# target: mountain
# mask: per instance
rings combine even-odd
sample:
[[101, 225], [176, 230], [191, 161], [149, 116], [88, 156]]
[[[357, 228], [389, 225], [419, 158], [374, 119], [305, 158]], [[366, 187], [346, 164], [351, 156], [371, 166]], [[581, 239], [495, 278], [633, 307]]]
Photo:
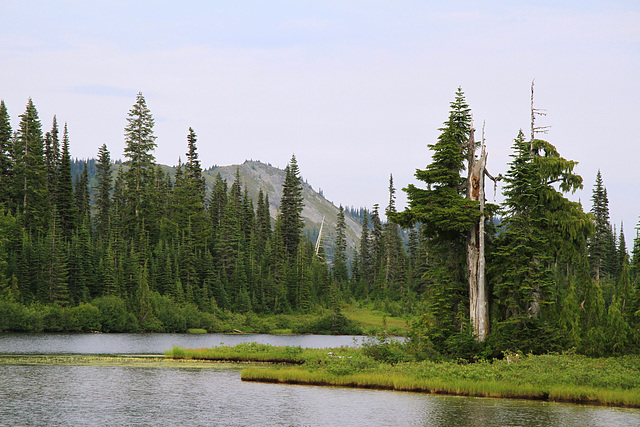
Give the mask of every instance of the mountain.
[[[248, 160], [239, 165], [215, 166], [202, 171], [206, 181], [207, 197], [214, 183], [217, 173], [226, 181], [229, 188], [235, 180], [236, 169], [239, 170], [243, 188], [245, 186], [255, 205], [260, 188], [269, 196], [271, 217], [275, 221], [282, 195], [282, 187], [285, 177], [285, 171], [259, 161]], [[324, 217], [324, 225], [322, 229], [322, 242], [328, 258], [332, 260], [338, 208], [303, 180], [303, 186], [304, 208], [302, 213], [305, 223], [304, 233], [312, 242], [316, 242]], [[349, 257], [353, 255], [353, 251], [361, 235], [361, 218], [351, 210], [345, 210], [345, 220], [347, 228], [347, 244]], [[88, 169], [89, 184], [91, 193], [97, 182], [95, 178], [96, 171], [94, 159], [80, 160], [75, 158], [72, 162], [72, 174], [74, 178], [80, 174], [86, 161]], [[160, 165], [164, 172], [174, 176], [176, 170], [173, 166]], [[117, 173], [118, 165], [113, 165], [114, 177]]]
[[[206, 178], [207, 190], [211, 188], [218, 172], [229, 186], [235, 181], [236, 169], [239, 170], [242, 183], [255, 203], [257, 201], [259, 189], [269, 196], [271, 217], [275, 220], [279, 207], [285, 175], [284, 170], [272, 166], [258, 161], [246, 161], [242, 165], [219, 166], [208, 169], [202, 173]], [[324, 217], [324, 225], [322, 231], [322, 241], [328, 257], [332, 259], [337, 217], [339, 209], [322, 195], [316, 191], [307, 183], [303, 181], [304, 208], [302, 213], [305, 223], [304, 233], [315, 243]], [[347, 228], [347, 245], [351, 254], [361, 234], [361, 225], [359, 219], [345, 211], [345, 220]]]

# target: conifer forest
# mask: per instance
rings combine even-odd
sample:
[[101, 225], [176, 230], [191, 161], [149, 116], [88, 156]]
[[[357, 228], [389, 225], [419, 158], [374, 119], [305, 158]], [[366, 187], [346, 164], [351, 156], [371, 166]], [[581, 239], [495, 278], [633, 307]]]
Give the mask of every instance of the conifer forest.
[[[90, 162], [71, 159], [69, 131], [74, 123], [57, 123], [57, 117], [41, 119], [31, 98], [13, 130], [7, 105], [0, 103], [0, 331], [184, 332], [188, 328], [219, 329], [220, 322], [239, 314], [260, 316], [317, 314], [337, 323], [342, 305], [375, 303], [391, 315], [409, 319], [408, 340], [424, 355], [460, 357], [514, 350], [535, 353], [571, 351], [591, 356], [633, 353], [640, 349], [640, 237], [633, 240], [629, 254], [623, 230], [611, 225], [605, 178], [596, 170], [589, 213], [570, 194], [583, 187], [583, 179], [574, 171], [577, 161], [564, 158], [552, 141], [542, 140], [532, 104], [531, 129], [514, 135], [507, 173], [493, 177], [487, 167], [484, 142], [475, 128], [462, 89], [457, 90], [436, 141], [426, 141], [424, 155], [426, 167], [415, 172], [416, 183], [389, 183], [389, 200], [359, 210], [338, 208], [330, 240], [304, 233], [302, 178], [295, 155], [288, 161], [276, 215], [266, 188], [251, 197], [238, 172], [232, 181], [217, 175], [212, 185], [205, 182], [195, 129], [185, 128], [184, 161], [171, 168], [155, 163], [154, 117], [140, 92], [127, 115], [124, 153], [112, 154], [104, 143]], [[493, 204], [485, 201], [484, 189], [501, 182], [503, 203]], [[361, 235], [349, 240], [345, 218], [354, 218], [361, 226]], [[405, 191], [408, 201], [406, 209], [396, 208], [396, 191]]]

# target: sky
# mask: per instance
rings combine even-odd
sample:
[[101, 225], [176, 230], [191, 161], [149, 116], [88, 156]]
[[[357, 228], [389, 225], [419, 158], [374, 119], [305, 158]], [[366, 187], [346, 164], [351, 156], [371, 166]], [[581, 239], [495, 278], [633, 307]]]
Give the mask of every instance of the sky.
[[[608, 194], [612, 224], [623, 227], [629, 245], [640, 214], [640, 2], [634, 1], [384, 1], [265, 1], [253, 0], [215, 1], [0, 1], [0, 98], [5, 101], [15, 130], [30, 96], [36, 106], [45, 131], [50, 129], [53, 117], [68, 124], [72, 157], [93, 158], [104, 142], [115, 159], [122, 158], [126, 117], [140, 91], [155, 119], [156, 162], [171, 165], [185, 159], [187, 128], [192, 127], [198, 136], [198, 150], [203, 166], [236, 164], [255, 159], [283, 168], [295, 153], [303, 178], [337, 205], [358, 207], [387, 206], [390, 174], [394, 180], [400, 210], [407, 204], [401, 188], [416, 181], [413, 174], [431, 162], [427, 144], [435, 144], [457, 88], [461, 87], [472, 110], [478, 137], [484, 125], [489, 171], [494, 175], [507, 172], [513, 140], [521, 128], [529, 136], [531, 83], [535, 80], [535, 106], [547, 112], [536, 123], [550, 128], [544, 138], [554, 145], [563, 157], [580, 162], [575, 170], [584, 178], [584, 189], [571, 196], [589, 210], [596, 173], [600, 169]], [[489, 199], [493, 201], [493, 188], [487, 188]], [[499, 187], [495, 200], [502, 201]]]

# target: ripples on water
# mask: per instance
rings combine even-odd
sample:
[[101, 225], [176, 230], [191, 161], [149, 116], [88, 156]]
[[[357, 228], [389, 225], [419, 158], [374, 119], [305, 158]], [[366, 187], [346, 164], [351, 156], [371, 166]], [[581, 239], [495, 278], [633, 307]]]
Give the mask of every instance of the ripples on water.
[[[176, 368], [61, 366], [0, 366], [0, 425], [68, 426], [141, 425], [225, 425], [395, 426], [611, 426], [640, 425], [640, 410], [499, 399], [480, 399], [399, 392], [241, 382], [239, 368]], [[161, 352], [175, 344], [204, 347], [219, 344], [221, 337], [176, 335], [135, 336], [99, 334], [97, 339], [90, 335], [40, 336], [39, 352], [52, 353], [66, 342], [65, 353], [90, 352], [110, 353]], [[335, 337], [284, 337], [262, 336], [270, 344], [312, 346], [294, 338], [302, 338], [317, 347], [335, 346], [335, 344], [317, 344], [326, 339], [336, 342]], [[30, 335], [12, 336], [0, 336], [0, 353], [7, 353], [7, 344], [15, 345]], [[233, 340], [248, 336], [222, 336], [224, 344], [234, 344]], [[34, 348], [15, 347], [13, 353], [34, 353]], [[88, 351], [103, 348], [110, 341], [111, 351]], [[344, 337], [345, 345], [354, 340]], [[289, 344], [278, 342], [281, 338], [288, 340]], [[157, 351], [149, 351], [157, 346], [163, 346]]]
[[0, 424], [52, 426], [82, 425], [241, 425], [412, 426], [478, 426], [499, 425], [504, 426], [573, 425], [578, 426], [639, 425], [640, 413], [631, 410], [496, 399], [475, 399], [396, 392], [323, 387], [265, 384], [240, 381], [240, 369], [224, 368], [196, 368], [192, 369], [154, 368], [44, 366], [1, 366], [0, 371]]

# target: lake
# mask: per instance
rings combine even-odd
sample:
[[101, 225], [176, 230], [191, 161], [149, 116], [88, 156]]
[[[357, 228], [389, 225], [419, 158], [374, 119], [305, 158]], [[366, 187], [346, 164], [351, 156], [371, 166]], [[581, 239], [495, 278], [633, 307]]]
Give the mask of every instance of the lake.
[[[241, 369], [236, 367], [190, 368], [110, 367], [76, 366], [39, 366], [0, 366], [0, 425], [97, 425], [226, 425], [401, 426], [485, 426], [490, 425], [513, 426], [609, 426], [640, 425], [640, 410], [587, 406], [518, 400], [469, 398], [400, 392], [242, 382], [240, 378]], [[230, 345], [250, 341], [279, 345], [296, 345], [319, 348], [358, 344], [353, 337], [243, 335], [131, 334], [0, 334], [0, 353], [19, 354], [143, 354], [160, 353], [174, 345], [186, 347], [210, 347], [222, 343]]]

